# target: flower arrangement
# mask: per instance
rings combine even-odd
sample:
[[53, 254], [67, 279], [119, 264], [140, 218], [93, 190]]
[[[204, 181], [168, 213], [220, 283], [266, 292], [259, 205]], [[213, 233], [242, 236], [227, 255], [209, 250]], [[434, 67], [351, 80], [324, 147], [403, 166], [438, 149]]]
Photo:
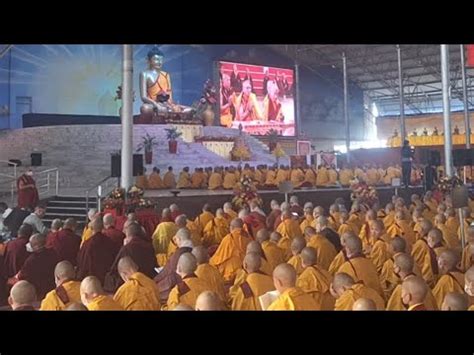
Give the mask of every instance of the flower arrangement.
[[245, 175], [241, 177], [239, 182], [236, 186], [234, 190], [234, 197], [232, 200], [232, 204], [239, 210], [244, 207], [249, 205], [250, 201], [256, 201], [262, 207], [263, 201], [259, 196], [253, 180], [249, 176]]
[[175, 127], [171, 127], [173, 128], [169, 128], [165, 129], [165, 130], [167, 134], [167, 138], [169, 141], [173, 141], [180, 137], [182, 134], [182, 132], [179, 132], [177, 128]]
[[352, 191], [351, 196], [351, 201], [358, 201], [359, 203], [367, 205], [371, 207], [378, 202], [378, 197], [377, 190], [373, 186], [369, 186], [366, 182], [360, 181], [356, 178], [351, 181], [350, 187]]
[[449, 193], [453, 192], [452, 191], [455, 187], [464, 185], [462, 180], [458, 177], [454, 176], [450, 178], [449, 177], [445, 177], [441, 178], [439, 182], [438, 181], [437, 189], [444, 194]]
[[126, 193], [125, 189], [118, 187], [117, 187], [110, 193], [104, 201], [104, 205], [105, 209], [113, 209], [120, 210], [123, 208], [125, 201], [125, 197]]

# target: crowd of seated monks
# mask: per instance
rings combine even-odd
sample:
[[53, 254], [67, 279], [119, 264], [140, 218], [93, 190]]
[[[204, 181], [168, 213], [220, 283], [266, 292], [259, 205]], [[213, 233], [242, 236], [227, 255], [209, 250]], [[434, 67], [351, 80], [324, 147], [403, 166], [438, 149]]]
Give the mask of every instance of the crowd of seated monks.
[[177, 204], [163, 209], [161, 218], [152, 235], [148, 235], [131, 212], [122, 230], [116, 230], [113, 216], [90, 210], [88, 223], [80, 236], [76, 235], [77, 224], [75, 220], [55, 221], [46, 235], [37, 233], [30, 224], [22, 224], [14, 238], [6, 244], [0, 262], [0, 302], [4, 309], [24, 310], [340, 310], [474, 310], [474, 226], [471, 226], [474, 203], [461, 210], [467, 244], [461, 248], [461, 226], [449, 196], [441, 197], [428, 192], [422, 197], [413, 194], [410, 202], [396, 196], [384, 207], [376, 205], [371, 207], [355, 201], [349, 209], [348, 201], [339, 198], [327, 209], [308, 201], [301, 206], [297, 197], [293, 195], [288, 203], [272, 200], [268, 210], [254, 202], [237, 212], [229, 202], [214, 211], [207, 203], [193, 220], [181, 213]]
[[[335, 187], [337, 186], [348, 187], [354, 179], [362, 180], [373, 186], [391, 185], [393, 178], [401, 178], [402, 174], [400, 166], [394, 164], [384, 168], [371, 163], [363, 166], [343, 167], [337, 170], [335, 166], [321, 165], [317, 167], [299, 168], [291, 168], [287, 166], [273, 166], [259, 165], [255, 167], [245, 164], [243, 168], [241, 166], [197, 168], [192, 173], [187, 166], [180, 172], [177, 181], [171, 166], [162, 178], [159, 168], [154, 168], [150, 175], [145, 174], [137, 178], [137, 186], [146, 189], [191, 189], [228, 190], [233, 189], [243, 176], [251, 177], [257, 189], [278, 189], [279, 184], [286, 181], [290, 181], [294, 188]], [[413, 186], [421, 184], [422, 179], [422, 170], [415, 165], [412, 170], [411, 182]]]

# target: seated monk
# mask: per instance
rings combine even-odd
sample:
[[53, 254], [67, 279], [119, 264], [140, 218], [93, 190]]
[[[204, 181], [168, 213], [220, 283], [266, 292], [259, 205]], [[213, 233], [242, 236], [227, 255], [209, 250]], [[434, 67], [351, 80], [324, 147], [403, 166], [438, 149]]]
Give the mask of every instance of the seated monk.
[[328, 270], [332, 276], [333, 275], [339, 270], [339, 269], [348, 259], [345, 253], [345, 248], [344, 250], [345, 242], [346, 238], [349, 236], [357, 237], [353, 233], [349, 232], [342, 235], [341, 234], [340, 240], [342, 249], [341, 249], [331, 263]]
[[55, 234], [50, 236], [47, 240], [46, 247], [51, 248], [55, 250], [60, 260], [66, 260], [76, 266], [77, 260], [77, 255], [79, 251], [81, 240], [79, 236], [75, 234], [77, 226], [77, 221], [73, 218], [68, 218], [64, 223], [63, 228]]
[[195, 172], [191, 175], [191, 184], [190, 188], [195, 189], [200, 189], [204, 188], [205, 182], [205, 176], [203, 170], [200, 168], [195, 168]]
[[114, 253], [114, 257], [116, 256], [123, 245], [123, 242], [125, 238], [125, 234], [121, 231], [115, 228], [115, 221], [114, 217], [110, 214], [104, 214], [103, 221], [104, 229], [102, 233], [109, 238], [113, 243], [115, 247]]
[[229, 221], [225, 218], [223, 209], [216, 209], [216, 216], [209, 221], [204, 228], [203, 233], [203, 244], [207, 246], [214, 245], [218, 245], [226, 235], [230, 233], [229, 226]]
[[142, 189], [144, 190], [148, 189], [148, 179], [146, 175], [146, 170], [144, 167], [142, 175], [138, 175], [136, 178], [136, 182], [135, 183], [137, 187]]
[[56, 288], [48, 293], [42, 301], [41, 304], [40, 310], [47, 310], [56, 311], [63, 310], [72, 303], [81, 302], [80, 289], [80, 282], [75, 281], [75, 271], [73, 265], [68, 261], [60, 261], [55, 268], [54, 273]]
[[360, 298], [354, 302], [352, 308], [353, 311], [373, 311], [377, 310], [375, 302], [371, 299], [367, 298]]
[[270, 203], [270, 207], [271, 211], [268, 215], [266, 219], [266, 223], [267, 229], [272, 230], [274, 229], [275, 221], [276, 223], [277, 218], [279, 218], [281, 214], [280, 204], [276, 200], [272, 200]]
[[166, 189], [173, 189], [176, 187], [176, 183], [175, 176], [173, 172], [173, 168], [170, 166], [165, 174], [163, 178], [163, 187]]
[[[307, 247], [311, 247], [315, 250], [318, 263], [318, 266], [325, 270], [328, 270], [332, 262], [336, 256], [337, 252], [333, 244], [322, 234], [317, 232], [314, 228], [309, 226], [304, 230]], [[317, 226], [321, 231], [321, 226], [327, 223], [327, 219], [323, 216], [319, 216]]]
[[139, 271], [139, 268], [132, 258], [125, 256], [119, 260], [117, 268], [120, 275], [124, 283], [116, 292], [113, 298], [124, 310], [136, 310], [141, 311], [150, 310], [160, 310], [159, 291], [155, 282], [151, 279]]
[[46, 236], [46, 239], [47, 247], [50, 247], [49, 242], [50, 239], [54, 238], [57, 234], [63, 227], [63, 221], [60, 219], [55, 219], [51, 222], [51, 226]]
[[263, 185], [265, 189], [277, 188], [278, 187], [276, 181], [276, 169], [273, 167], [271, 167], [268, 171]]
[[[316, 229], [317, 233], [325, 237], [328, 241], [332, 243], [338, 253], [342, 248], [339, 234], [337, 233], [331, 228], [329, 219], [324, 216], [324, 209], [319, 206], [319, 210], [316, 214], [313, 210], [313, 216], [316, 217], [312, 227]], [[316, 206], [315, 210], [318, 209]]]
[[449, 230], [453, 230], [457, 231], [459, 227], [459, 219], [456, 213], [456, 210], [452, 208], [447, 208], [445, 213], [447, 218], [446, 223], [445, 223]]
[[255, 253], [261, 256], [261, 266], [260, 270], [264, 273], [270, 276], [272, 275], [273, 270], [271, 266], [268, 262], [265, 257], [265, 255], [261, 246], [257, 241], [251, 241], [247, 246], [246, 250], [246, 254], [251, 253]]
[[195, 307], [195, 311], [221, 311], [225, 310], [224, 304], [220, 298], [218, 294], [212, 291], [204, 291], [197, 297]]
[[266, 217], [264, 213], [260, 208], [256, 201], [252, 201], [249, 203], [250, 209], [249, 213], [245, 208], [239, 212], [239, 216], [243, 221], [251, 237], [254, 238], [258, 232], [260, 230], [266, 227]]
[[226, 171], [225, 170], [223, 181], [223, 189], [230, 190], [234, 189], [238, 181], [238, 180], [235, 174], [235, 170], [232, 166], [231, 168]]
[[303, 208], [303, 218], [300, 224], [300, 229], [303, 234], [306, 227], [311, 226], [312, 226], [314, 222], [313, 209], [314, 211], [313, 204], [310, 202], [306, 202]]
[[401, 291], [401, 295], [402, 303], [407, 306], [407, 311], [420, 311], [427, 310], [424, 302], [429, 289], [425, 281], [420, 277], [414, 276], [405, 279], [402, 284]]
[[157, 226], [152, 236], [152, 240], [154, 249], [156, 254], [167, 254], [168, 246], [172, 238], [177, 232], [177, 228], [175, 224], [171, 219], [171, 212], [169, 208], [165, 208], [162, 212], [162, 216], [161, 221]]
[[411, 251], [411, 249], [416, 240], [415, 232], [414, 232], [412, 227], [406, 217], [406, 212], [399, 210], [395, 214], [395, 218], [394, 222], [387, 230], [387, 234], [390, 238], [394, 238], [395, 236], [399, 236], [403, 238], [407, 242], [408, 250]]
[[395, 208], [393, 204], [392, 203], [388, 203], [385, 208], [385, 217], [383, 218], [384, 226], [388, 229], [395, 221]]
[[380, 273], [380, 277], [382, 285], [384, 291], [385, 299], [388, 299], [392, 293], [394, 289], [401, 281], [398, 275], [394, 271], [394, 257], [400, 254], [407, 252], [406, 241], [402, 238], [396, 235], [388, 244], [388, 253], [390, 257], [383, 265], [382, 269]]
[[365, 219], [364, 217], [365, 217], [364, 213], [362, 213], [360, 206], [358, 202], [353, 203], [353, 204], [349, 213], [349, 217], [347, 221], [347, 222], [354, 230], [355, 228], [358, 236], [359, 234]]
[[461, 266], [461, 270], [464, 271], [468, 270], [470, 267], [474, 265], [474, 226], [470, 226], [470, 227], [466, 229], [466, 234], [465, 236], [466, 240], [466, 244], [462, 252]]
[[359, 237], [362, 241], [363, 245], [363, 249], [366, 249], [370, 243], [371, 238], [370, 235], [371, 225], [373, 221], [377, 220], [377, 216], [376, 212], [372, 209], [368, 210], [365, 216], [365, 222], [362, 226], [360, 230]]
[[204, 291], [211, 291], [211, 287], [203, 280], [197, 277], [195, 273], [197, 266], [197, 261], [193, 254], [188, 252], [181, 255], [177, 264], [176, 273], [180, 276], [180, 280], [171, 291], [168, 300], [167, 305], [169, 310], [173, 309], [180, 303], [186, 304], [194, 308], [196, 304], [197, 297]]
[[338, 204], [335, 203], [329, 206], [329, 214], [328, 218], [330, 222], [330, 226], [334, 231], [338, 231], [340, 226], [340, 212]]
[[280, 165], [279, 169], [277, 169], [275, 179], [275, 185], [278, 189], [278, 187], [281, 183], [289, 180], [288, 171], [286, 170], [285, 169], [283, 165]]
[[225, 281], [231, 281], [236, 277], [236, 272], [240, 269], [246, 250], [248, 244], [251, 240], [247, 233], [243, 229], [243, 221], [240, 219], [235, 219], [231, 222], [230, 229], [230, 233], [226, 236], [225, 236], [215, 253], [210, 260], [210, 264], [218, 268]]
[[93, 235], [93, 231], [89, 224], [93, 221], [93, 220], [98, 214], [98, 213], [97, 209], [93, 208], [88, 211], [88, 221], [85, 226], [81, 237], [81, 243], [80, 247], [82, 247], [85, 241], [86, 241]]
[[243, 268], [245, 271], [244, 279], [240, 282], [232, 287], [231, 286], [230, 293], [231, 310], [261, 310], [261, 306], [259, 301], [259, 297], [266, 293], [275, 289], [272, 277], [260, 272], [262, 259], [258, 253], [251, 253], [246, 254], [243, 263]]
[[289, 260], [292, 256], [291, 247], [291, 242], [292, 242], [288, 237], [284, 237], [280, 234], [277, 232], [272, 232], [270, 235], [270, 241], [276, 244], [283, 252], [283, 254], [285, 262]]
[[192, 253], [195, 257], [198, 265], [195, 273], [197, 277], [205, 281], [209, 286], [211, 291], [215, 292], [220, 298], [225, 303], [227, 299], [226, 294], [224, 287], [224, 280], [222, 276], [218, 270], [213, 266], [209, 265], [209, 256], [207, 248], [200, 246], [195, 246], [192, 251]]
[[302, 169], [298, 168], [295, 168], [291, 170], [290, 175], [290, 181], [295, 189], [301, 187], [304, 182], [305, 178], [305, 175]]
[[376, 268], [377, 272], [380, 274], [382, 270], [384, 264], [390, 257], [388, 250], [390, 245], [387, 242], [388, 239], [385, 233], [384, 223], [380, 220], [375, 220], [371, 225], [371, 232], [370, 237], [369, 244], [365, 250], [366, 255], [372, 262]]
[[276, 230], [279, 233], [283, 236], [287, 236], [288, 238], [293, 239], [297, 237], [302, 237], [302, 233], [300, 229], [298, 221], [292, 214], [289, 210], [284, 210], [286, 211], [282, 211], [281, 217], [282, 221]]
[[58, 256], [53, 249], [46, 248], [46, 239], [44, 235], [40, 234], [35, 234], [30, 237], [29, 244], [27, 244], [27, 250], [30, 250], [31, 252], [16, 277], [17, 280], [25, 280], [31, 283], [36, 288], [38, 299], [43, 299], [47, 293], [55, 288], [54, 273], [55, 267], [59, 260]]
[[214, 171], [210, 176], [208, 182], [208, 189], [211, 190], [216, 190], [221, 189], [223, 188], [223, 184], [222, 175], [220, 170], [217, 166], [216, 168], [215, 166]]
[[347, 212], [343, 211], [344, 212], [339, 212], [339, 227], [337, 231], [338, 234], [341, 235], [347, 232], [351, 232], [357, 235], [358, 235], [358, 229], [352, 224], [348, 224], [349, 215]]
[[365, 257], [362, 252], [362, 243], [360, 239], [353, 235], [347, 235], [345, 238], [345, 245], [344, 247], [347, 260], [337, 271], [339, 273], [343, 272], [349, 274], [354, 280], [356, 282], [362, 281], [364, 285], [373, 289], [383, 297], [383, 293], [382, 286], [376, 268], [370, 259], [366, 258]]
[[[289, 205], [290, 203], [290, 212], [294, 214], [295, 212], [298, 216], [298, 219], [303, 217], [304, 213], [304, 209], [300, 206], [298, 196], [294, 195], [293, 194], [290, 198]], [[312, 209], [312, 205], [311, 203], [311, 207]]]
[[[191, 240], [194, 247], [202, 244], [201, 235], [199, 231], [194, 222], [188, 220], [186, 215], [181, 215], [176, 218], [175, 223], [178, 231], [182, 228], [187, 229], [191, 236]], [[158, 264], [161, 266], [165, 265], [169, 259], [178, 248], [178, 244], [174, 235], [168, 246], [167, 254], [160, 254], [156, 255]]]
[[326, 184], [326, 186], [333, 186], [337, 185], [338, 181], [338, 174], [336, 170], [334, 165], [331, 165], [331, 166], [327, 171], [328, 180]]
[[333, 310], [335, 301], [330, 292], [330, 286], [332, 279], [332, 277], [329, 272], [319, 266], [317, 261], [317, 253], [315, 249], [311, 247], [305, 247], [301, 252], [302, 266], [304, 270], [298, 277], [295, 285], [300, 288], [305, 292], [313, 297], [318, 307], [317, 310]]
[[160, 169], [154, 166], [153, 171], [149, 176], [148, 179], [148, 189], [161, 189], [165, 188], [164, 183], [160, 175]]
[[283, 220], [283, 212], [290, 211], [290, 206], [288, 202], [282, 202], [279, 208], [280, 212], [275, 214], [274, 224], [269, 229], [275, 230], [276, 231], [282, 222]]
[[320, 186], [319, 187], [328, 185], [329, 179], [328, 171], [325, 166], [319, 166], [317, 171], [316, 180], [316, 186]]
[[213, 213], [212, 215], [210, 204], [207, 203], [203, 205], [202, 212], [199, 216], [198, 215], [194, 221], [195, 224], [201, 232], [202, 234], [202, 232], [206, 226], [214, 217]]
[[354, 302], [361, 298], [368, 298], [375, 302], [377, 310], [385, 310], [385, 304], [384, 300], [380, 294], [372, 288], [368, 287], [362, 282], [356, 282], [352, 276], [343, 272], [337, 272], [330, 286], [330, 291], [335, 300], [334, 310], [338, 311], [345, 310], [352, 310]]
[[354, 176], [353, 170], [348, 167], [343, 167], [339, 172], [339, 181], [341, 185], [341, 186], [346, 187], [350, 185], [351, 184], [351, 180], [353, 180]]
[[178, 181], [176, 185], [176, 188], [179, 189], [187, 189], [191, 188], [191, 179], [189, 173], [189, 167], [184, 167], [180, 174], [179, 175]]
[[7, 243], [5, 248], [3, 262], [4, 269], [4, 273], [5, 277], [9, 278], [15, 276], [19, 272], [29, 255], [29, 253], [26, 248], [26, 247], [33, 232], [32, 226], [28, 224], [22, 224], [18, 230], [16, 238]]
[[302, 237], [297, 237], [292, 240], [291, 244], [291, 248], [292, 256], [288, 261], [287, 263], [293, 266], [297, 274], [297, 276], [301, 275], [304, 269], [303, 269], [301, 256], [301, 252], [306, 246], [306, 240]]
[[433, 294], [436, 300], [438, 307], [441, 309], [445, 297], [449, 292], [464, 293], [464, 275], [457, 267], [460, 261], [460, 257], [457, 251], [447, 249], [438, 256], [438, 266], [440, 278], [433, 289]]
[[443, 303], [441, 307], [441, 310], [446, 311], [467, 311], [469, 307], [468, 296], [467, 298], [465, 294], [454, 292], [451, 292], [447, 293], [444, 299]]
[[97, 277], [93, 276], [88, 276], [83, 279], [80, 286], [80, 291], [82, 303], [86, 306], [89, 311], [118, 311], [123, 309], [113, 298], [105, 293], [103, 289], [100, 281]]
[[296, 285], [297, 275], [295, 270], [291, 265], [284, 263], [276, 267], [273, 273], [273, 277], [274, 285], [279, 294], [278, 298], [266, 309], [269, 311], [275, 311], [282, 310], [286, 311], [293, 310], [318, 310], [318, 305], [312, 296], [306, 293], [298, 287]]
[[31, 283], [27, 281], [23, 280], [16, 283], [11, 289], [9, 299], [8, 297], [8, 302], [13, 311], [35, 311], [34, 304], [37, 299], [35, 287]]
[[233, 219], [238, 218], [238, 214], [232, 209], [232, 205], [230, 202], [226, 202], [225, 204], [224, 202], [223, 209], [224, 213], [228, 216], [229, 224]]
[[285, 262], [285, 256], [284, 252], [277, 244], [270, 240], [270, 234], [267, 229], [262, 229], [258, 231], [256, 237], [256, 241], [260, 244], [263, 251], [264, 257], [268, 263], [272, 271], [280, 264]]
[[317, 173], [311, 166], [307, 168], [304, 173], [304, 179], [301, 185], [301, 187], [306, 187], [311, 188], [316, 186], [316, 179]]
[[73, 302], [75, 303], [72, 303], [63, 310], [68, 311], [88, 311], [87, 307], [82, 304], [83, 303], [77, 302]]
[[[400, 281], [393, 291], [387, 303], [386, 310], [406, 310], [407, 306], [402, 302], [401, 294], [402, 286], [402, 282], [407, 279], [411, 277], [416, 277], [414, 270], [415, 263], [413, 258], [411, 255], [404, 253], [400, 253], [394, 257], [394, 264], [393, 271], [398, 277]], [[429, 289], [424, 300], [424, 304], [426, 309], [431, 310], [438, 310], [434, 297], [432, 293]]]
[[460, 240], [459, 240], [455, 230], [450, 230], [446, 225], [446, 218], [444, 214], [437, 214], [434, 219], [434, 225], [442, 232], [443, 238], [443, 243], [447, 248], [455, 250], [461, 250], [461, 245]]
[[91, 226], [94, 234], [83, 245], [78, 255], [77, 270], [77, 278], [81, 280], [88, 276], [94, 276], [98, 278], [101, 285], [105, 280], [106, 273], [110, 270], [115, 258], [114, 251], [115, 244], [110, 239], [102, 233], [103, 227], [103, 223], [102, 218], [98, 217], [91, 222]]

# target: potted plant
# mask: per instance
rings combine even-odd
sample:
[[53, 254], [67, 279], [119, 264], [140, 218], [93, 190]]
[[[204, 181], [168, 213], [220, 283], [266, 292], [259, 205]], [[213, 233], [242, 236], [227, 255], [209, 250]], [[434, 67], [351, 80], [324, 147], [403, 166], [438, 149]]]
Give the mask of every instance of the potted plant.
[[271, 130], [267, 131], [266, 136], [268, 136], [269, 140], [269, 145], [270, 153], [271, 153], [275, 150], [277, 143], [279, 135], [278, 131], [274, 129], [269, 129]]
[[176, 139], [180, 137], [182, 134], [182, 132], [179, 132], [176, 127], [165, 129], [166, 133], [167, 131], [167, 137], [169, 145], [169, 153], [174, 154], [178, 153], [177, 152], [177, 143], [178, 143]]
[[158, 142], [156, 142], [156, 137], [152, 137], [147, 132], [146, 135], [142, 137], [142, 141], [143, 142], [138, 145], [137, 152], [139, 152], [143, 149], [144, 149], [145, 155], [145, 164], [152, 164], [153, 152], [153, 147], [158, 145]]

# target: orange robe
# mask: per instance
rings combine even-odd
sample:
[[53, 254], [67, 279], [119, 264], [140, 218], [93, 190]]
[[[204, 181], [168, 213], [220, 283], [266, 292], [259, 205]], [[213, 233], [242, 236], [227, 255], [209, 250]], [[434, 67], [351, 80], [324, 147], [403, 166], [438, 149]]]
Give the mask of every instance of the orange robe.
[[234, 290], [231, 294], [231, 310], [261, 310], [261, 306], [259, 301], [259, 297], [266, 293], [275, 289], [272, 277], [259, 272], [246, 274], [245, 278]]
[[311, 187], [315, 187], [316, 185], [316, 175], [312, 168], [307, 168], [305, 174], [303, 183]]
[[302, 264], [302, 259], [300, 254], [296, 255], [295, 255], [290, 258], [287, 263], [293, 266], [295, 269], [298, 276], [304, 271]]
[[264, 241], [261, 245], [266, 259], [271, 269], [274, 270], [276, 266], [280, 264], [285, 262], [285, 256], [284, 251], [280, 248], [273, 242], [266, 240], [268, 241]]
[[[387, 310], [393, 311], [397, 311], [408, 310], [403, 304], [401, 298], [401, 293], [402, 287], [401, 283], [396, 286], [389, 299], [387, 303], [386, 311]], [[434, 297], [431, 290], [428, 288], [428, 292], [424, 302], [424, 304], [427, 310], [437, 310], [438, 308]]]
[[459, 293], [464, 295], [464, 274], [459, 271], [453, 271], [441, 276], [433, 289], [433, 294], [436, 300], [439, 309], [441, 309], [442, 304], [446, 295], [451, 292]]
[[148, 188], [151, 189], [162, 189], [165, 187], [162, 179], [161, 178], [159, 173], [155, 172], [154, 172], [150, 174], [148, 178]]
[[338, 180], [338, 175], [336, 171], [337, 170], [332, 169], [328, 169], [327, 172], [328, 180], [327, 185], [336, 185]]
[[323, 236], [319, 235], [313, 235], [307, 243], [307, 247], [311, 247], [315, 249], [317, 256], [316, 260], [318, 266], [325, 270], [328, 270], [332, 262], [336, 256], [337, 252], [334, 246], [328, 239]]
[[461, 247], [461, 243], [457, 235], [455, 230], [451, 230], [445, 225], [437, 225], [437, 228], [440, 229], [443, 235], [444, 244], [450, 249], [457, 249]]
[[385, 301], [378, 292], [371, 288], [366, 286], [361, 283], [355, 283], [351, 288], [347, 290], [336, 300], [334, 310], [338, 311], [345, 310], [352, 310], [353, 305], [358, 299], [363, 298], [367, 298], [372, 300], [375, 304], [377, 310], [385, 310]]
[[339, 173], [339, 177], [340, 183], [342, 186], [349, 186], [350, 184], [350, 182], [353, 178], [353, 174], [352, 170], [348, 169], [341, 169]]
[[276, 231], [282, 235], [287, 237], [291, 240], [296, 237], [302, 237], [303, 235], [301, 232], [300, 227], [298, 221], [295, 220], [291, 218], [287, 218], [281, 222]]
[[111, 296], [104, 295], [100, 295], [95, 298], [87, 305], [87, 309], [90, 311], [118, 311], [123, 310], [123, 307], [115, 301], [114, 300]]
[[318, 169], [316, 179], [316, 185], [319, 186], [323, 186], [327, 184], [329, 180], [328, 170], [324, 167], [320, 167], [322, 168]]
[[291, 172], [290, 176], [290, 180], [294, 188], [299, 187], [303, 184], [303, 183], [305, 179], [305, 176], [302, 170], [300, 169], [293, 169]]
[[345, 255], [343, 250], [341, 250], [336, 256], [331, 263], [328, 270], [329, 271], [331, 275], [333, 275], [338, 272], [338, 271], [343, 264], [347, 261], [347, 257]]
[[223, 186], [224, 189], [234, 189], [234, 188], [236, 185], [238, 180], [235, 174], [230, 172], [226, 172], [224, 175]]
[[81, 239], [81, 245], [80, 245], [82, 248], [83, 243], [92, 237], [93, 233], [94, 234], [92, 229], [86, 225], [86, 226], [83, 231], [83, 233]]
[[455, 217], [448, 217], [446, 221], [446, 225], [449, 230], [453, 231], [457, 231], [459, 227], [459, 218]]
[[435, 284], [438, 269], [436, 257], [434, 251], [431, 251], [429, 246], [425, 239], [421, 238], [414, 245], [411, 253], [416, 263], [421, 270], [423, 279], [427, 282], [428, 286], [433, 287]]
[[384, 264], [390, 257], [388, 250], [388, 245], [384, 240], [380, 239], [376, 240], [372, 247], [369, 257], [373, 263], [376, 268], [378, 273], [381, 273]]
[[296, 287], [301, 288], [305, 292], [313, 297], [318, 307], [317, 310], [333, 310], [335, 302], [335, 300], [330, 293], [330, 285], [332, 281], [332, 277], [329, 272], [316, 265], [312, 265], [314, 266], [306, 267], [296, 281]]
[[214, 219], [214, 215], [210, 212], [204, 211], [194, 220], [194, 223], [199, 230], [202, 231], [203, 231], [206, 226], [210, 221]]
[[142, 189], [148, 189], [148, 180], [146, 176], [144, 175], [140, 175], [136, 177], [136, 186]]
[[371, 260], [362, 256], [354, 257], [348, 260], [339, 268], [338, 273], [344, 272], [350, 275], [354, 280], [356, 282], [362, 281], [365, 285], [375, 290], [379, 295], [383, 296], [383, 291], [380, 279], [375, 266], [374, 265]]
[[266, 309], [269, 311], [274, 311], [281, 310], [285, 311], [294, 310], [317, 310], [318, 306], [316, 302], [313, 297], [297, 287], [293, 287], [286, 290]]
[[166, 254], [168, 250], [169, 243], [178, 230], [178, 229], [174, 222], [160, 222], [157, 226], [152, 236], [152, 240], [154, 249], [156, 254]]
[[302, 221], [300, 225], [300, 229], [303, 235], [306, 228], [307, 227], [311, 227], [313, 226], [314, 218], [312, 215], [305, 215], [305, 217], [303, 221]]
[[189, 173], [182, 171], [179, 176], [178, 181], [176, 187], [178, 189], [186, 188], [190, 188], [191, 186], [191, 181]]
[[169, 73], [160, 70], [157, 78], [155, 82], [151, 86], [147, 86], [147, 97], [153, 101], [157, 102], [159, 93], [163, 92], [169, 95], [169, 102], [172, 102], [172, 96], [171, 81]]
[[160, 310], [159, 291], [155, 281], [140, 272], [136, 272], [117, 290], [113, 298], [124, 310], [135, 310], [139, 311], [152, 310]]
[[223, 302], [226, 302], [226, 295], [224, 287], [224, 280], [222, 276], [218, 270], [214, 267], [208, 264], [209, 263], [199, 264], [195, 272], [197, 277], [205, 281], [209, 286], [211, 291], [213, 291], [217, 293]]
[[171, 290], [167, 303], [168, 310], [173, 310], [179, 303], [184, 304], [189, 306], [195, 309], [195, 304], [198, 297], [202, 292], [211, 290], [211, 287], [203, 280], [199, 278], [194, 274], [182, 278], [184, 279], [181, 281]]
[[471, 246], [468, 242], [462, 252], [461, 269], [461, 270], [465, 272], [466, 271], [473, 265], [474, 265], [474, 259], [471, 254], [470, 247], [471, 249]]
[[278, 169], [276, 174], [275, 181], [275, 185], [277, 186], [281, 183], [288, 180], [288, 173], [287, 171], [282, 169]]
[[267, 173], [266, 178], [264, 184], [270, 186], [276, 186], [276, 172], [273, 170], [269, 170]]
[[402, 221], [394, 222], [387, 230], [387, 235], [392, 239], [398, 235], [399, 236], [403, 238], [406, 242], [410, 250], [414, 243], [415, 243], [416, 239], [415, 233], [409, 222], [405, 220], [400, 220]]
[[173, 172], [169, 171], [167, 172], [166, 172], [163, 178], [163, 184], [164, 188], [169, 189], [171, 189], [175, 187], [176, 185], [176, 181]]
[[229, 226], [229, 222], [224, 218], [219, 217], [215, 217], [208, 222], [204, 228], [203, 233], [203, 244], [208, 245], [219, 244], [226, 235], [230, 233]]
[[209, 178], [208, 187], [209, 191], [210, 190], [222, 189], [223, 185], [222, 187], [223, 182], [222, 179], [222, 175], [219, 173], [214, 172], [214, 174], [213, 172]]
[[283, 251], [284, 257], [285, 260], [289, 260], [292, 256], [291, 247], [291, 242], [290, 238], [286, 236], [282, 236], [278, 242], [277, 246]]
[[191, 185], [190, 187], [194, 189], [199, 189], [203, 188], [206, 180], [204, 173], [200, 172], [194, 172], [191, 177]]
[[46, 294], [45, 298], [42, 300], [40, 310], [44, 310], [55, 311], [63, 310], [72, 303], [81, 303], [80, 290], [80, 282], [76, 281], [66, 281], [59, 286], [55, 289]]
[[346, 223], [340, 225], [337, 231], [337, 232], [340, 236], [345, 233], [348, 232], [352, 232], [358, 235], [358, 232], [356, 228], [355, 228], [351, 225], [346, 222]]

